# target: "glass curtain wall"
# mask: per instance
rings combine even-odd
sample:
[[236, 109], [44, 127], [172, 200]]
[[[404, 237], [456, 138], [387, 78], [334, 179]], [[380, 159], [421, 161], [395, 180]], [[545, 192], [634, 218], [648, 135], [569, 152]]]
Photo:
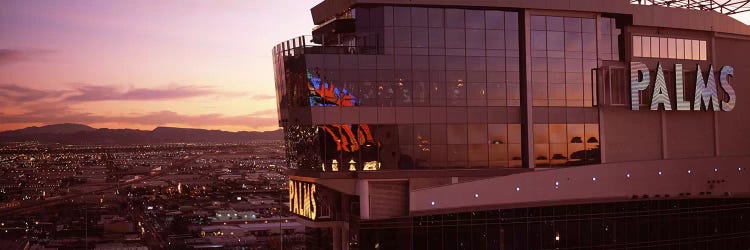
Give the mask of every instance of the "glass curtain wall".
[[534, 163], [539, 166], [556, 166], [594, 164], [600, 162], [598, 116], [596, 106], [596, 88], [593, 82], [592, 71], [598, 67], [599, 60], [618, 60], [618, 34], [612, 18], [600, 18], [597, 24], [597, 18], [589, 18], [533, 15], [530, 19], [530, 28], [531, 74], [530, 79], [531, 83], [534, 129]]
[[505, 11], [382, 6], [369, 8], [357, 8], [353, 9], [358, 36], [379, 41], [381, 54], [305, 54], [308, 76], [305, 84], [311, 88], [309, 105], [314, 117], [320, 117], [325, 125], [317, 125], [316, 133], [303, 133], [315, 137], [310, 139], [319, 141], [320, 162], [307, 165], [319, 170], [332, 171], [396, 169], [521, 167], [519, 42], [518, 13]]

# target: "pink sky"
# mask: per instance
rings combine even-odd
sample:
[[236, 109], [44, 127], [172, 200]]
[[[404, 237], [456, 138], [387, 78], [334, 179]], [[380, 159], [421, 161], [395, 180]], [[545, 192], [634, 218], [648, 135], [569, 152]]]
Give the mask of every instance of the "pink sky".
[[67, 122], [88, 124], [95, 127], [152, 129], [158, 126], [171, 126], [229, 130], [270, 130], [278, 128], [270, 50], [276, 43], [311, 32], [312, 23], [309, 11], [319, 0], [155, 1], [151, 0], [107, 1], [66, 1], [6, 0], [0, 3], [0, 114], [0, 130]]
[[[83, 123], [96, 127], [152, 129], [158, 126], [170, 126], [230, 130], [272, 130], [277, 128], [276, 108], [270, 50], [276, 43], [311, 32], [312, 24], [309, 9], [321, 0], [219, 0], [207, 1], [189, 0], [67, 1], [47, 0], [3, 0], [0, 7], [0, 130], [5, 130], [66, 122]], [[748, 15], [738, 17], [744, 21], [750, 20]]]

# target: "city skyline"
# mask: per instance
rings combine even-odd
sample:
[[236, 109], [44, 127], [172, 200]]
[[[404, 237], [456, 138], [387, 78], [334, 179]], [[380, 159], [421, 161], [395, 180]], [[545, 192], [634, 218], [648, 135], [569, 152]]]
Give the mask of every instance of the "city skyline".
[[[269, 131], [278, 129], [273, 81], [270, 47], [293, 35], [310, 32], [306, 24], [309, 18], [292, 18], [309, 15], [309, 6], [317, 4], [317, 0], [292, 1], [280, 5], [278, 1], [239, 1], [193, 2], [161, 1], [95, 2], [15, 1], [3, 2], [0, 16], [0, 71], [0, 131], [61, 123], [82, 123], [97, 128], [129, 128], [149, 130], [161, 126], [186, 127], [235, 131]], [[268, 21], [276, 24], [268, 27]]]

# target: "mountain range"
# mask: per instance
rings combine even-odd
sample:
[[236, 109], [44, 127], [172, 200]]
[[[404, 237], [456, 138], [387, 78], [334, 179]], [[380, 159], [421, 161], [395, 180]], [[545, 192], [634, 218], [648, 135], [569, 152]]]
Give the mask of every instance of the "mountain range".
[[283, 140], [283, 131], [279, 130], [263, 132], [246, 131], [234, 132], [188, 128], [158, 127], [153, 130], [120, 129], [96, 128], [81, 124], [66, 123], [35, 127], [30, 127], [22, 129], [0, 132], [0, 142], [12, 142], [35, 141], [45, 143], [78, 144], [148, 144], [171, 143], [227, 143], [246, 142], [254, 140]]

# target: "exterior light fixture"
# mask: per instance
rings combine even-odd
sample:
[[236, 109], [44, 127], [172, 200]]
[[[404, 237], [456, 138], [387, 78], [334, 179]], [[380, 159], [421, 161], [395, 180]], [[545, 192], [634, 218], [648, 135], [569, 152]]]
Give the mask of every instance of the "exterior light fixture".
[[626, 173], [626, 178], [630, 178], [631, 177], [630, 173]]
[[592, 181], [596, 182], [595, 181], [598, 179], [596, 177], [592, 177]]
[[474, 198], [479, 198], [479, 194], [474, 194]]
[[688, 174], [692, 174], [692, 170], [688, 170], [688, 172], [687, 170]]
[[516, 192], [519, 192], [520, 191], [520, 187], [516, 187], [515, 191], [516, 189]]
[[433, 201], [430, 203], [432, 206], [435, 206], [436, 203]]
[[658, 174], [659, 175], [661, 176], [663, 174], [662, 171], [659, 171]]

